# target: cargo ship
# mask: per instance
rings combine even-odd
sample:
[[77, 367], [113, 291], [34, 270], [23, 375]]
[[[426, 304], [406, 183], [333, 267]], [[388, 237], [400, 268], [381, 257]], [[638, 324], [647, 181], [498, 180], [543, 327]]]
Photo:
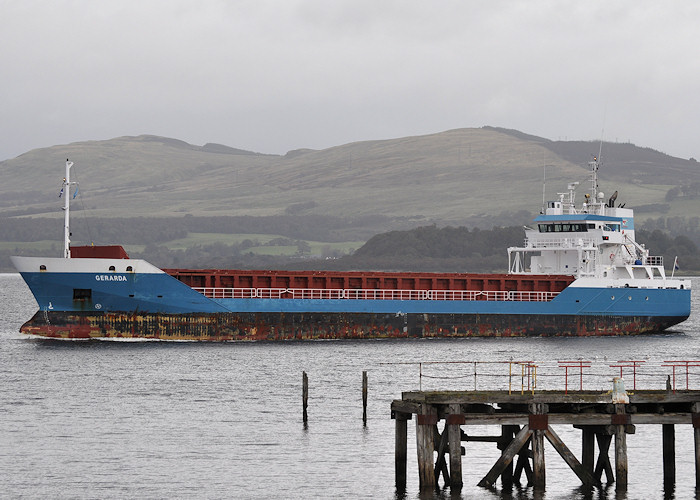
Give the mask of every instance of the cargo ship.
[[[667, 276], [662, 257], [650, 255], [649, 250], [635, 241], [633, 210], [615, 205], [616, 193], [608, 199], [598, 189], [598, 159], [589, 162], [591, 189], [579, 206], [574, 203], [578, 181], [543, 206], [532, 227], [526, 227], [523, 246], [508, 248], [508, 273], [497, 274], [389, 272], [362, 272], [202, 269], [161, 269], [142, 259], [131, 259], [121, 246], [70, 246], [70, 196], [64, 196], [64, 245], [62, 257], [12, 257], [12, 261], [32, 291], [40, 310], [20, 328], [22, 333], [55, 338], [127, 338], [214, 341], [460, 337], [633, 335], [662, 331], [685, 320], [690, 314], [691, 280]], [[71, 162], [67, 160], [63, 189], [69, 193]]]

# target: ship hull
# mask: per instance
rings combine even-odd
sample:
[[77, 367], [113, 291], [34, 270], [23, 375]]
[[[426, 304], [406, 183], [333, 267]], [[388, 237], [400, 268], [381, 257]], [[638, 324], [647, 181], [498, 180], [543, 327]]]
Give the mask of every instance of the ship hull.
[[336, 313], [188, 313], [184, 314], [119, 312], [39, 311], [20, 328], [23, 333], [55, 338], [78, 339], [101, 338], [119, 338], [214, 341], [272, 341], [295, 340], [457, 337], [516, 337], [629, 335], [659, 332], [683, 321], [685, 317], [665, 316], [572, 315], [524, 314], [410, 314]]
[[[536, 276], [455, 274], [281, 272], [263, 271], [179, 271], [171, 275], [141, 260], [92, 258], [51, 259], [32, 257], [12, 257], [38, 303], [39, 311], [20, 328], [23, 333], [56, 338], [128, 338], [219, 341], [230, 340], [356, 339], [389, 338], [628, 335], [658, 332], [683, 321], [690, 315], [690, 283], [674, 280], [657, 280], [657, 288], [650, 288], [654, 280], [639, 279], [607, 280], [540, 275]], [[236, 282], [224, 284], [225, 279], [251, 279], [248, 287]], [[185, 281], [200, 274], [205, 286]], [[304, 288], [291, 285], [303, 279], [309, 281]], [[443, 282], [451, 287], [439, 288]]]

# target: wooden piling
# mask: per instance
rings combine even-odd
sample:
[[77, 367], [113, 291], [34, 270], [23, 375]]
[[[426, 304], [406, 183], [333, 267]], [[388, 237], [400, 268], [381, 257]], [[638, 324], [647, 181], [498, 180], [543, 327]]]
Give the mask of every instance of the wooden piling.
[[593, 475], [594, 471], [595, 438], [595, 433], [592, 426], [581, 426], [582, 434], [582, 460], [581, 460], [583, 468]]
[[308, 423], [308, 415], [307, 411], [308, 405], [308, 377], [306, 372], [304, 370], [302, 380], [303, 385], [302, 389], [303, 411], [303, 423], [306, 424]]
[[406, 489], [407, 451], [407, 420], [411, 419], [411, 414], [397, 412], [393, 412], [395, 423], [395, 484], [397, 492], [404, 492]]
[[550, 443], [578, 477], [584, 486], [594, 486], [595, 481], [591, 473], [577, 460], [575, 456], [551, 427], [548, 427], [544, 432], [547, 439]]
[[[530, 460], [529, 458], [531, 454], [529, 447], [530, 435], [518, 453], [518, 458], [513, 475], [513, 481], [519, 483], [523, 472], [525, 472], [527, 482], [526, 483], [528, 487], [532, 485], [532, 469], [530, 465]], [[516, 437], [520, 431], [520, 426], [514, 426]]]
[[442, 434], [439, 431], [437, 425], [433, 425], [434, 447], [437, 452], [437, 459], [434, 467], [435, 475], [435, 485], [439, 486], [439, 478], [442, 473], [445, 485], [451, 484], [450, 473], [445, 455], [449, 453], [448, 442], [448, 432], [447, 427], [445, 427]]
[[598, 461], [597, 462], [594, 473], [594, 478], [599, 481], [601, 481], [603, 472], [605, 472], [606, 478], [608, 483], [613, 483], [615, 479], [609, 457], [609, 450], [612, 439], [612, 435], [601, 430], [596, 432], [596, 439], [598, 443], [599, 451]]
[[363, 411], [363, 425], [367, 425], [367, 411], [368, 389], [368, 380], [367, 371], [362, 371], [362, 389]]
[[[505, 450], [513, 439], [513, 427], [508, 425], [503, 425], [501, 428], [501, 439], [497, 445], [498, 449]], [[513, 485], [513, 462], [507, 465], [501, 474], [501, 481], [503, 489], [511, 489]]]
[[696, 490], [700, 488], [700, 403], [692, 403], [691, 416], [694, 433], [695, 455], [695, 466], [696, 486]]
[[451, 488], [458, 489], [463, 486], [462, 473], [461, 444], [461, 424], [465, 424], [465, 420], [461, 410], [461, 405], [457, 404], [451, 404], [448, 408], [449, 414], [446, 420], [446, 431], [448, 435], [450, 463], [450, 484]]
[[432, 405], [424, 404], [421, 407], [421, 412], [417, 415], [416, 426], [416, 432], [417, 452], [419, 475], [419, 482], [421, 491], [433, 490], [436, 486], [435, 477], [435, 469], [433, 460], [435, 451], [434, 444], [433, 426], [437, 423], [437, 411]]
[[536, 489], [544, 489], [546, 482], [545, 460], [544, 445], [545, 431], [548, 426], [548, 421], [546, 413], [546, 405], [539, 403], [530, 404], [530, 427], [533, 431], [532, 440], [533, 466], [533, 487]]
[[663, 470], [664, 490], [672, 489], [675, 484], [676, 479], [675, 456], [675, 429], [674, 424], [662, 424], [662, 439], [663, 461]]
[[615, 404], [615, 414], [612, 419], [615, 429], [615, 452], [616, 492], [622, 492], [627, 491], [628, 483], [628, 466], [627, 455], [626, 432], [626, 426], [629, 422], [626, 413], [624, 404]]
[[508, 465], [512, 463], [513, 458], [531, 437], [532, 433], [526, 424], [518, 433], [501, 455], [501, 456], [483, 479], [477, 484], [480, 486], [487, 487], [491, 487], [499, 476]]

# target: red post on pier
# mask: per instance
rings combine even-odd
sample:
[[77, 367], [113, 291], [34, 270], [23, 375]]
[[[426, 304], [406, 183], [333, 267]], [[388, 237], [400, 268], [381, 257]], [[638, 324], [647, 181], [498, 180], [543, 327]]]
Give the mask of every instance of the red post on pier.
[[583, 377], [583, 369], [592, 367], [590, 361], [577, 360], [579, 361], [558, 361], [560, 368], [565, 368], [565, 394], [568, 394], [568, 368], [579, 368], [580, 373], [580, 386], [579, 390], [582, 391]]
[[689, 367], [700, 367], [700, 361], [694, 360], [674, 360], [668, 361], [667, 359], [662, 366], [672, 367], [673, 378], [673, 382], [672, 386], [674, 395], [676, 391], [676, 367], [685, 368], [686, 382], [686, 390], [689, 390]]
[[613, 368], [620, 368], [620, 378], [623, 378], [623, 368], [633, 368], [633, 390], [636, 390], [636, 368], [646, 361], [642, 360], [618, 360], [617, 364], [608, 365]]

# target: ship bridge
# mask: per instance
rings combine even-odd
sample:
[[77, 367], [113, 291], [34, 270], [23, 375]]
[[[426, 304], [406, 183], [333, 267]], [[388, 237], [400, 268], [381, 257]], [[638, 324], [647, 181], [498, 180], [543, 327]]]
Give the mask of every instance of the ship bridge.
[[578, 208], [574, 202], [577, 183], [569, 183], [567, 192], [559, 194], [559, 200], [547, 202], [540, 215], [534, 219], [534, 227], [525, 227], [526, 238], [523, 246], [508, 248], [509, 272], [516, 274], [568, 274], [580, 277], [610, 277], [630, 279], [652, 279], [656, 277], [665, 278], [662, 256], [649, 256], [649, 251], [635, 241], [633, 210], [620, 205], [615, 208], [616, 192], [606, 201], [603, 192], [596, 191], [597, 182], [595, 175], [597, 168], [597, 163], [593, 168], [593, 196], [586, 194], [584, 203]]

